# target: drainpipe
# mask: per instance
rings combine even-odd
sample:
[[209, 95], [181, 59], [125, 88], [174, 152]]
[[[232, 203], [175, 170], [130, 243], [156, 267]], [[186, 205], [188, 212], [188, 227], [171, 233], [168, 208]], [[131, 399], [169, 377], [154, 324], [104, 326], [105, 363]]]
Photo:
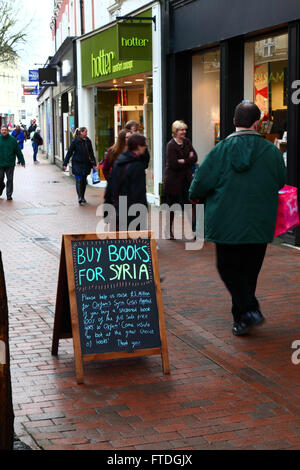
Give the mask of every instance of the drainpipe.
[[84, 5], [84, 0], [80, 0], [80, 19], [81, 31], [81, 35], [84, 35]]

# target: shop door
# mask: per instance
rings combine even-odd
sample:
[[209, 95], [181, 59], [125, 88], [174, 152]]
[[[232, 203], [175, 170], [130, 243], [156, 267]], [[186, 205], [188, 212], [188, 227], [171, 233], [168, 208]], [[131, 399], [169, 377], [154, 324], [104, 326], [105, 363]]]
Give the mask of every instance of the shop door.
[[129, 120], [133, 120], [138, 122], [140, 127], [140, 133], [144, 133], [144, 106], [127, 106], [115, 105], [114, 110], [114, 131], [115, 135], [114, 136], [116, 142], [119, 132], [124, 128], [126, 124]]

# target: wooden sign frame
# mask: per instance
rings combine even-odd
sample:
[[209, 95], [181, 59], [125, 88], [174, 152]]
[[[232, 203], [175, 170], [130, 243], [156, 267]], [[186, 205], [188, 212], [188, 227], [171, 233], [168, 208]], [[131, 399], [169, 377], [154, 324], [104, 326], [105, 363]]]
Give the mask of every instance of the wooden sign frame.
[[[59, 273], [56, 304], [52, 348], [52, 355], [56, 356], [58, 352], [59, 340], [65, 338], [73, 338], [76, 375], [78, 384], [84, 383], [84, 374], [83, 363], [93, 361], [147, 356], [160, 354], [162, 358], [162, 365], [164, 374], [169, 374], [170, 372], [163, 306], [158, 263], [157, 255], [156, 242], [153, 232], [149, 231], [141, 231], [139, 232], [116, 232], [81, 234], [67, 234], [62, 236], [62, 244]], [[132, 352], [121, 351], [105, 353], [89, 354], [83, 355], [81, 347], [78, 312], [75, 285], [74, 266], [72, 252], [72, 242], [76, 241], [103, 240], [117, 240], [120, 239], [150, 239], [150, 243], [157, 305], [161, 347], [157, 348], [139, 349]]]

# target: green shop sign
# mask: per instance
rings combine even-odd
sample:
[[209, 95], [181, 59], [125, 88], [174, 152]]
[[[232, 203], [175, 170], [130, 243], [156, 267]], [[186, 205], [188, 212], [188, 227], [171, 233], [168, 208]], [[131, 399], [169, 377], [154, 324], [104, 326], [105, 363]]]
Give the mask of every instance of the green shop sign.
[[123, 23], [118, 25], [118, 42], [119, 60], [152, 60], [152, 24], [138, 23]]
[[113, 27], [86, 39], [81, 42], [82, 78], [82, 82], [83, 86], [93, 85], [102, 82], [152, 70], [152, 24], [147, 24], [133, 23], [131, 24], [125, 23]]

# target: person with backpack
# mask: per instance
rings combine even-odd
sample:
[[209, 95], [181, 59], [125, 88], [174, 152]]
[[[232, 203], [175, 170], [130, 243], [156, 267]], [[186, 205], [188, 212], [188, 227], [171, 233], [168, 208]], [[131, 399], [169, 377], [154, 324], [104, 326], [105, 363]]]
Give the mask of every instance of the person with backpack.
[[37, 131], [37, 127], [36, 120], [34, 119], [32, 120], [27, 132], [28, 132], [28, 136], [32, 139], [33, 134], [31, 133], [35, 133], [36, 129]]
[[67, 153], [63, 163], [63, 168], [65, 172], [71, 158], [72, 160], [72, 171], [76, 180], [76, 189], [78, 197], [78, 202], [80, 206], [86, 204], [85, 196], [85, 192], [87, 184], [87, 177], [90, 173], [92, 168], [96, 169], [97, 165], [94, 154], [92, 143], [88, 136], [88, 131], [86, 127], [81, 127], [76, 129], [74, 138]]
[[32, 140], [33, 154], [33, 160], [34, 164], [38, 164], [39, 162], [37, 159], [37, 155], [39, 146], [43, 145], [43, 140], [40, 134], [40, 128], [37, 128], [31, 140]]
[[[139, 225], [139, 229], [146, 229], [147, 221], [146, 217], [147, 211], [146, 182], [146, 175], [145, 171], [147, 163], [142, 159], [147, 148], [146, 139], [142, 134], [132, 134], [128, 140], [128, 150], [124, 151], [116, 160], [108, 180], [104, 200], [106, 204], [110, 204], [114, 206], [116, 213], [116, 220], [115, 226], [116, 230], [127, 231], [130, 224], [136, 217], [132, 215], [128, 215], [131, 207], [135, 204], [139, 204], [145, 207], [144, 215], [140, 213], [139, 218], [143, 219], [141, 224]], [[126, 201], [124, 205], [121, 202], [121, 196], [126, 196]]]

